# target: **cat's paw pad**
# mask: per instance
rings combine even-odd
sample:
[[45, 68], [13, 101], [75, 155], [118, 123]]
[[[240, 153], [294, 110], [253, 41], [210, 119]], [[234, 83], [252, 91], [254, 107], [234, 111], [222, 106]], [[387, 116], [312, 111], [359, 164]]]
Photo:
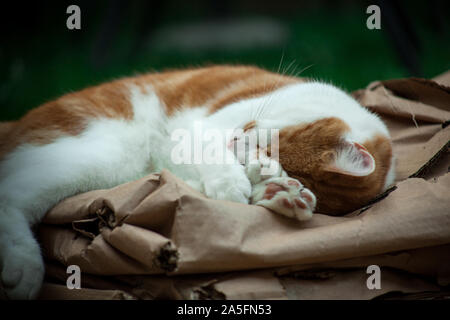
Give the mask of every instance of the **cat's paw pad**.
[[38, 257], [26, 251], [24, 252], [12, 252], [6, 256], [3, 265], [0, 276], [1, 281], [6, 294], [9, 299], [32, 299], [36, 298], [41, 287], [44, 275], [44, 265], [39, 253]]
[[287, 177], [281, 177], [269, 179], [259, 185], [255, 186], [252, 196], [252, 203], [258, 205], [265, 207], [275, 212], [301, 221], [310, 219], [314, 211], [316, 204], [316, 198], [310, 190], [304, 187], [298, 180]]

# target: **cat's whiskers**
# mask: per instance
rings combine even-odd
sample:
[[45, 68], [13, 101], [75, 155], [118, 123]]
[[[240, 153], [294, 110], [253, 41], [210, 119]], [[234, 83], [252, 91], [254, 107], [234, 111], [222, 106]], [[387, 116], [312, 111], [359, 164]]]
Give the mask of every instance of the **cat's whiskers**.
[[296, 61], [296, 59], [295, 59], [291, 61], [288, 66], [284, 68], [284, 70], [280, 73], [283, 75], [288, 75], [289, 69], [293, 66]]
[[283, 62], [284, 56], [284, 52], [283, 50], [282, 55], [280, 61], [280, 62], [277, 69], [277, 73], [280, 73], [280, 70]]
[[[263, 100], [262, 104], [257, 107], [255, 117], [251, 117], [255, 120], [260, 120], [261, 118], [265, 113], [267, 109], [267, 106], [270, 105], [273, 100], [274, 91], [278, 86], [281, 82], [281, 78], [271, 85], [270, 92], [267, 96], [266, 99]], [[295, 62], [295, 58], [288, 66], [284, 68], [281, 72], [282, 75], [286, 75], [289, 70]], [[280, 69], [281, 69], [284, 57], [284, 52], [283, 52], [277, 69], [277, 73], [280, 73]], [[264, 84], [264, 89], [266, 86], [266, 81]]]
[[[268, 106], [272, 104], [277, 95], [276, 89], [282, 80], [280, 79], [273, 83], [271, 87], [270, 92], [263, 101], [256, 109], [256, 114], [251, 116], [253, 120], [259, 120], [263, 118], [268, 110]], [[313, 64], [309, 65], [301, 69], [300, 71], [295, 71], [299, 66], [295, 65], [296, 59], [293, 59], [281, 72], [281, 74], [290, 76], [297, 77], [305, 71], [315, 65]], [[284, 53], [283, 51], [279, 65], [277, 69], [277, 73], [280, 73], [280, 68], [281, 70], [284, 57]], [[292, 71], [290, 69], [293, 67]], [[266, 81], [264, 85], [266, 85]]]
[[294, 77], [298, 77], [299, 76], [305, 71], [314, 66], [314, 64], [312, 64], [310, 65], [305, 67], [298, 72], [293, 75]]

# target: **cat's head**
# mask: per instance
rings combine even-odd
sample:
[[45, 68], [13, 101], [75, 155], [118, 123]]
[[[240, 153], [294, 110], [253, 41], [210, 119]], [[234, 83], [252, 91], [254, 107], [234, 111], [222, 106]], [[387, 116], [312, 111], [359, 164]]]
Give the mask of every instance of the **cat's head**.
[[299, 180], [316, 195], [318, 201], [316, 212], [331, 214], [340, 214], [353, 211], [364, 205], [380, 193], [384, 191], [388, 184], [392, 183], [389, 171], [392, 165], [392, 150], [389, 138], [383, 135], [375, 136], [361, 143], [349, 139], [349, 126], [343, 121], [337, 118], [326, 118], [307, 124], [289, 126], [279, 130], [279, 160], [283, 168], [290, 176]]

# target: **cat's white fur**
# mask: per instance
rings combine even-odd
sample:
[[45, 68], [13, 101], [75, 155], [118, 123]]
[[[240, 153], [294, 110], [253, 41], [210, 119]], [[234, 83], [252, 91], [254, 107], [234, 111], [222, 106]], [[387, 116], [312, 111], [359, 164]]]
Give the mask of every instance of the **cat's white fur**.
[[[258, 128], [280, 129], [286, 126], [333, 116], [343, 119], [352, 129], [347, 139], [360, 143], [377, 133], [388, 135], [387, 128], [377, 117], [360, 106], [356, 101], [340, 90], [330, 85], [318, 83], [288, 85], [265, 96], [240, 101], [225, 107], [212, 115], [207, 116], [207, 106], [187, 109], [170, 118], [165, 116], [161, 102], [151, 89], [146, 95], [136, 88], [130, 88], [134, 116], [133, 120], [111, 119], [94, 119], [80, 136], [63, 136], [46, 145], [22, 145], [4, 158], [0, 164], [0, 262], [2, 266], [1, 279], [9, 298], [35, 298], [43, 280], [44, 268], [39, 246], [32, 236], [29, 226], [38, 223], [52, 206], [66, 197], [94, 189], [107, 188], [142, 177], [150, 173], [166, 168], [198, 190], [213, 198], [247, 203], [252, 191], [252, 186], [244, 167], [236, 163], [232, 165], [174, 165], [170, 158], [170, 151], [174, 144], [170, 139], [170, 132], [181, 127], [191, 131], [193, 121], [201, 121], [206, 128], [232, 129], [241, 124], [252, 121], [262, 105], [267, 105], [257, 121]], [[390, 185], [394, 179], [394, 173], [392, 168], [385, 185]], [[229, 157], [235, 156], [230, 152]]]

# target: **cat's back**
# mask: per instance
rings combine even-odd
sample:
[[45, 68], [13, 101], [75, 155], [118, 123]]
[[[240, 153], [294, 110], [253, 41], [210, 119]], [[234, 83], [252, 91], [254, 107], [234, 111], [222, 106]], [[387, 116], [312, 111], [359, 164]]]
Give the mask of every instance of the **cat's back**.
[[301, 81], [296, 78], [284, 76], [252, 66], [215, 65], [207, 67], [172, 70], [159, 73], [149, 73], [136, 76], [123, 78], [67, 94], [33, 109], [23, 116], [19, 121], [0, 124], [0, 158], [7, 153], [22, 143], [43, 144], [49, 143], [61, 136], [75, 136], [83, 132], [91, 121], [97, 119], [116, 119], [131, 120], [140, 114], [136, 109], [136, 105], [140, 102], [135, 96], [146, 97], [152, 94], [156, 94], [164, 113], [169, 116], [184, 108], [207, 107], [211, 113], [233, 102], [243, 99], [263, 95], [287, 84]]

